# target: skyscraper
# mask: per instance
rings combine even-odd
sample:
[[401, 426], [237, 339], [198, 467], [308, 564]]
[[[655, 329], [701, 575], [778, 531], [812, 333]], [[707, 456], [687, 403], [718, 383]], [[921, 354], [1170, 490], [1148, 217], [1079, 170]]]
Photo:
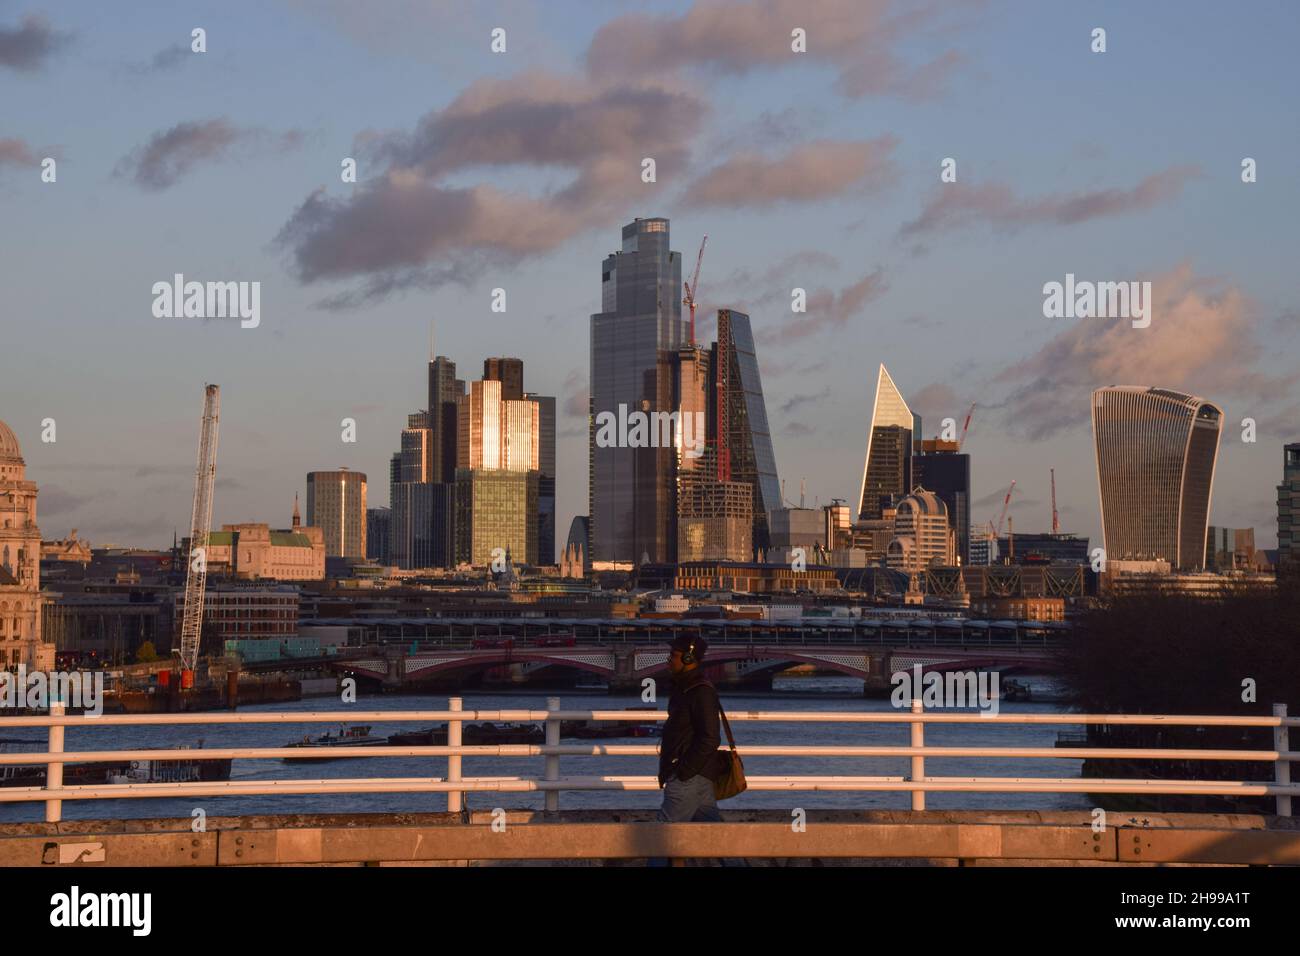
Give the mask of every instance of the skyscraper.
[[554, 396], [544, 396], [527, 392], [524, 397], [538, 404], [539, 442], [538, 541], [538, 565], [550, 565], [556, 563], [555, 550], [556, 523], [556, 400]]
[[1188, 570], [1204, 567], [1212, 487], [1222, 422], [1222, 411], [1205, 400], [1167, 389], [1136, 386], [1111, 386], [1095, 390], [1092, 401], [1092, 422], [1095, 441], [1104, 544], [1107, 561], [1167, 561], [1173, 569]]
[[365, 474], [341, 468], [336, 471], [316, 471], [307, 474], [307, 524], [322, 529], [326, 557], [347, 557], [364, 559], [366, 555], [366, 530], [367, 490]]
[[507, 401], [523, 399], [523, 361], [517, 358], [507, 357], [493, 357], [484, 360], [483, 380], [493, 380], [501, 383], [501, 399]]
[[589, 476], [591, 559], [601, 562], [639, 563], [644, 556], [653, 561], [670, 561], [675, 547], [674, 448], [600, 447], [596, 440], [596, 416], [604, 411], [618, 416], [620, 405], [629, 411], [672, 412], [672, 359], [689, 334], [681, 316], [682, 283], [680, 254], [670, 251], [668, 219], [638, 219], [622, 228], [622, 250], [607, 256], [602, 265], [602, 311], [591, 316], [590, 363]]
[[1278, 500], [1278, 570], [1300, 571], [1300, 442], [1284, 445], [1284, 470], [1282, 482], [1277, 488]]
[[914, 416], [883, 364], [880, 364], [859, 500], [859, 520], [880, 519], [884, 507], [908, 494], [912, 487], [911, 462], [914, 435], [920, 432], [920, 417]]
[[946, 505], [949, 521], [956, 538], [956, 554], [963, 566], [970, 563], [969, 499], [971, 483], [970, 455], [957, 452], [957, 442], [926, 440], [920, 443], [920, 453], [913, 455], [911, 465], [911, 481], [913, 488], [919, 487], [934, 492]]
[[723, 467], [726, 479], [748, 484], [752, 490], [752, 548], [766, 550], [770, 545], [768, 512], [783, 505], [753, 336], [749, 316], [736, 310], [720, 309], [717, 314], [717, 341], [713, 348], [712, 366], [716, 396], [715, 425], [725, 457]]

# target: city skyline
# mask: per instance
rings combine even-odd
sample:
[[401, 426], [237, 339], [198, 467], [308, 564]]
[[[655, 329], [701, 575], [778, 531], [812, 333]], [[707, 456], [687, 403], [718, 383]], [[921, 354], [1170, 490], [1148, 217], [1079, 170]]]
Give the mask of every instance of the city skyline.
[[[76, 526], [91, 543], [162, 547], [186, 527], [201, 383], [220, 382], [225, 403], [213, 523], [272, 521], [309, 471], [341, 467], [382, 476], [404, 414], [425, 404], [422, 371], [405, 363], [436, 318], [440, 352], [467, 360], [509, 354], [527, 363], [533, 389], [557, 397], [557, 534], [586, 511], [586, 321], [600, 304], [593, 264], [610, 250], [612, 230], [638, 216], [671, 218], [678, 248], [689, 258], [708, 232], [696, 338], [708, 337], [718, 306], [751, 315], [781, 476], [807, 480], [809, 502], [854, 497], [871, 383], [866, 372], [884, 363], [929, 429], [979, 403], [969, 437], [972, 524], [989, 520], [1014, 477], [1016, 529], [1048, 530], [1048, 470], [1055, 467], [1063, 530], [1102, 540], [1087, 396], [1105, 385], [1154, 386], [1203, 396], [1225, 412], [1211, 524], [1255, 528], [1259, 547], [1274, 547], [1278, 446], [1295, 440], [1300, 406], [1285, 355], [1299, 329], [1283, 249], [1297, 188], [1283, 160], [1297, 145], [1277, 79], [1280, 3], [1225, 25], [1208, 5], [1099, 6], [1113, 41], [1104, 57], [1086, 50], [1087, 23], [1060, 11], [954, 10], [884, 45], [895, 61], [887, 81], [865, 84], [843, 52], [800, 66], [765, 53], [745, 63], [743, 37], [719, 35], [713, 53], [686, 51], [622, 84], [605, 69], [626, 47], [631, 13], [571, 2], [556, 14], [526, 16], [511, 28], [511, 53], [493, 58], [486, 45], [490, 14], [468, 10], [416, 45], [381, 16], [365, 34], [337, 8], [283, 7], [320, 52], [293, 52], [294, 78], [281, 85], [253, 11], [211, 11], [209, 52], [163, 67], [153, 56], [185, 42], [193, 25], [150, 5], [111, 18], [84, 6], [77, 29], [59, 9], [44, 11], [77, 49], [5, 77], [17, 92], [0, 138], [21, 143], [0, 162], [0, 197], [10, 223], [7, 342], [0, 415], [17, 433], [42, 494], [40, 524], [51, 539]], [[436, 192], [505, 197], [511, 230], [473, 217], [439, 230], [432, 260], [422, 237], [396, 230], [390, 246], [379, 242], [363, 199], [381, 197], [398, 169], [421, 170]], [[1102, 319], [1045, 320], [1041, 288], [1066, 277], [1152, 281], [1154, 321], [1145, 331]], [[179, 273], [201, 280], [262, 281], [260, 325], [154, 317], [150, 287]], [[533, 140], [542, 157], [483, 155], [505, 101], [527, 118], [555, 109], [581, 122], [591, 155]], [[1083, 96], [1115, 128], [1080, 134], [1073, 119], [1037, 110], [1043, 96], [1016, 78], [1073, 57], [1056, 96]], [[299, 116], [292, 104], [336, 69], [352, 78], [335, 109]], [[1196, 68], [1225, 46], [1261, 51], [1235, 75], [1210, 79]], [[395, 82], [415, 62], [450, 82], [433, 96]], [[445, 251], [448, 274], [396, 275], [385, 255], [427, 266]], [[593, 199], [567, 209], [553, 170], [568, 171]], [[338, 182], [339, 159], [357, 154], [369, 171], [354, 188]], [[801, 16], [816, 44], [831, 5], [812, 3]], [[621, 97], [633, 97], [642, 126], [618, 126]], [[940, 161], [957, 158], [956, 192], [942, 193]], [[665, 6], [665, 31], [705, 4]], [[60, 158], [58, 182], [40, 182], [39, 157]], [[1259, 158], [1259, 182], [1240, 182], [1240, 160]], [[658, 183], [641, 183], [640, 160], [658, 158]], [[808, 313], [789, 311], [793, 286], [808, 290]], [[357, 444], [339, 442], [341, 419], [357, 420]], [[1241, 441], [1243, 418], [1257, 422], [1256, 442]], [[495, 288], [508, 294], [506, 313], [490, 310]], [[124, 111], [123, 90], [152, 107]], [[42, 442], [45, 419], [57, 422], [57, 441]], [[468, 261], [463, 250], [480, 239], [486, 255]], [[42, 111], [38, 88], [64, 105]], [[975, 106], [1006, 103], [1006, 119]], [[626, 159], [627, 183], [609, 178]], [[387, 503], [378, 479], [370, 505]]]

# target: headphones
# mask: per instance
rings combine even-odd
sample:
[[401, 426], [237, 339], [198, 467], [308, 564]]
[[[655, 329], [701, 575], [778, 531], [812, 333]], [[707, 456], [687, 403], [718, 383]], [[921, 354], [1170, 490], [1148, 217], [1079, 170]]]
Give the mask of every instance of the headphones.
[[688, 666], [692, 664], [696, 663], [696, 643], [692, 640], [684, 651], [683, 649], [681, 660], [683, 664]]

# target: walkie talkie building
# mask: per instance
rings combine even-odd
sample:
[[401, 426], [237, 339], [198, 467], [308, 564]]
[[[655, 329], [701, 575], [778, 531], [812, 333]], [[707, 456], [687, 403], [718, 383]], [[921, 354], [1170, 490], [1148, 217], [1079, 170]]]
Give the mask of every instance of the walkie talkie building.
[[1133, 386], [1110, 386], [1093, 392], [1092, 412], [1106, 561], [1168, 561], [1173, 569], [1190, 570], [1203, 568], [1213, 481], [1222, 422], [1222, 410], [1205, 400], [1167, 389]]

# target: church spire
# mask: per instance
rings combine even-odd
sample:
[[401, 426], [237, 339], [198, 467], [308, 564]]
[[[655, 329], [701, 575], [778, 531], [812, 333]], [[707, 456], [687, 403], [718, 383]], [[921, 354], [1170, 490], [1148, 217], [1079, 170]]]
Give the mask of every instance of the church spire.
[[295, 492], [295, 498], [292, 519], [292, 529], [296, 530], [300, 528], [301, 522], [299, 508], [299, 501], [298, 494]]

